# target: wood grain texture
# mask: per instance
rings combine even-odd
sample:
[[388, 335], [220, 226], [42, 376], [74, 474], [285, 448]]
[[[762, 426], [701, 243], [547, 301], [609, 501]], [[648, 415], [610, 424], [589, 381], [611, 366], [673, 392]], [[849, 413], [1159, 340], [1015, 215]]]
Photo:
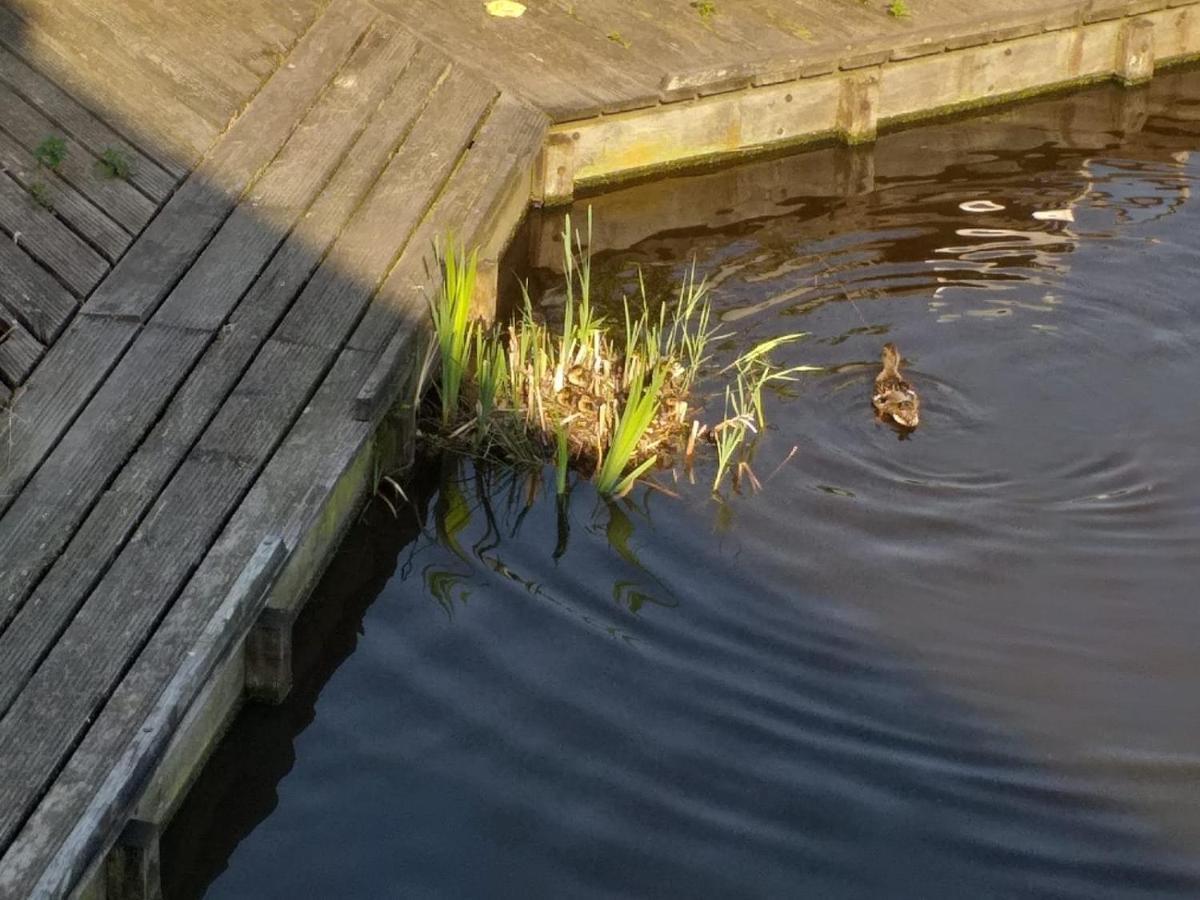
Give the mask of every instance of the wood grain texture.
[[[129, 320], [145, 321], [197, 257], [237, 203], [241, 194], [276, 154], [294, 126], [315, 101], [330, 78], [339, 69], [377, 14], [353, 1], [321, 19], [297, 45], [290, 67], [280, 69], [114, 268], [88, 300], [87, 315], [77, 318], [67, 334], [72, 340], [60, 355], [57, 345], [30, 379], [21, 402], [22, 415], [0, 419], [0, 436], [8, 456], [8, 466], [0, 470], [0, 513], [4, 510], [97, 388], [100, 379], [115, 363], [138, 329]], [[105, 318], [124, 322], [127, 328], [100, 327]], [[96, 338], [79, 332], [99, 328]]]
[[183, 169], [161, 166], [55, 84], [5, 48], [0, 45], [0, 81], [60, 126], [78, 142], [97, 157], [109, 149], [117, 150], [130, 161], [132, 170], [130, 181], [158, 204], [167, 198]]
[[[38, 164], [32, 153], [4, 133], [0, 131], [0, 173], [6, 173], [26, 191], [43, 190], [53, 207], [53, 212], [109, 262], [114, 262], [133, 240], [132, 236], [105, 213], [102, 209], [79, 192], [56, 172]], [[4, 101], [0, 97], [0, 110]]]
[[154, 214], [157, 205], [131, 184], [121, 179], [104, 177], [98, 170], [96, 157], [66, 134], [59, 126], [7, 88], [0, 86], [0, 110], [5, 131], [32, 153], [48, 138], [57, 137], [64, 142], [65, 156], [55, 173], [79, 192], [97, 204], [128, 233], [135, 234], [141, 230]]
[[48, 344], [57, 338], [78, 307], [78, 303], [69, 291], [11, 240], [0, 240], [0, 303], [13, 312], [16, 318], [42, 342]]
[[[154, 316], [0, 522], [0, 551], [6, 558], [21, 559], [23, 565], [0, 575], [0, 627], [11, 619], [34, 584], [57, 558], [94, 501], [129, 458], [230, 311], [262, 269], [265, 262], [360, 133], [362, 122], [405, 67], [415, 48], [413, 41], [383, 28], [360, 42], [349, 62], [335, 77], [335, 83], [296, 131], [276, 163], [283, 177], [264, 176], [240, 207], [261, 215], [266, 208], [275, 210], [279, 221], [265, 223], [249, 218], [250, 227], [267, 231], [266, 239], [254, 243], [254, 231], [242, 229], [228, 246], [219, 243], [230, 221], [189, 272], [203, 276], [207, 268], [217, 269], [226, 281], [188, 299], [220, 307], [203, 329], [192, 321], [175, 323], [172, 316]], [[0, 713], [29, 675], [21, 666], [35, 664], [74, 612], [73, 593], [56, 593], [52, 605], [39, 605], [35, 629], [24, 628], [19, 618], [11, 639], [6, 629], [0, 642], [9, 644], [0, 696]], [[101, 552], [90, 578], [99, 578], [107, 559]], [[87, 556], [71, 558], [72, 568], [88, 570]], [[45, 508], [56, 511], [52, 519], [42, 515]], [[219, 405], [223, 393], [212, 400]]]
[[18, 387], [22, 385], [36, 364], [45, 353], [45, 346], [26, 330], [24, 326], [13, 320], [3, 306], [0, 306], [0, 318], [9, 322], [7, 336], [0, 343], [0, 381], [4, 381], [11, 387]]
[[55, 216], [51, 210], [36, 202], [32, 195], [11, 178], [0, 173], [0, 235], [16, 244], [40, 263], [77, 296], [86, 296], [99, 282], [109, 270], [108, 262]]

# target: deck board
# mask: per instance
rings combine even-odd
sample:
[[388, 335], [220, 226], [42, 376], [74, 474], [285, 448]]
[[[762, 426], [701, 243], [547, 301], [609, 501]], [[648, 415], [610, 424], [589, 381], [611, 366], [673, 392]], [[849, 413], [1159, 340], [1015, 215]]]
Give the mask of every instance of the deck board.
[[27, 329], [46, 345], [53, 342], [77, 309], [77, 300], [48, 272], [31, 259], [21, 248], [10, 240], [0, 240], [0, 304], [8, 308]]
[[[287, 233], [341, 159], [357, 131], [356, 119], [364, 118], [411, 57], [414, 45], [410, 38], [378, 30], [359, 43], [347, 66], [337, 73], [365, 102], [349, 103], [346, 89], [327, 93], [308, 118], [312, 127], [296, 128], [282, 154], [248, 194], [240, 209], [272, 209], [274, 216], [258, 224], [257, 233], [241, 227], [242, 218], [231, 217], [187, 275], [204, 279], [208, 269], [220, 270], [222, 280], [200, 295], [187, 295], [208, 305], [205, 327], [176, 321], [169, 304], [140, 334], [0, 522], [0, 557], [23, 560], [21, 568], [0, 573], [0, 622], [11, 620], [42, 573], [54, 562], [101, 491], [115, 477], [221, 327], [234, 303], [248, 290]], [[42, 643], [20, 649], [11, 646], [4, 665], [6, 688], [0, 688], [0, 713], [5, 707], [5, 690], [14, 691], [29, 675], [10, 666], [23, 653], [37, 660]], [[64, 596], [60, 612], [39, 612], [40, 633], [50, 642], [74, 610]], [[223, 234], [234, 234], [237, 254], [231, 256], [220, 240]], [[50, 521], [40, 513], [46, 507], [56, 510]], [[335, 125], [337, 138], [330, 139], [326, 130]], [[185, 276], [172, 298], [189, 283]], [[213, 246], [223, 251], [220, 255], [207, 255]]]
[[57, 218], [51, 210], [43, 207], [13, 179], [0, 174], [0, 235], [23, 248], [78, 297], [86, 296], [107, 273], [109, 266], [101, 256]]
[[184, 169], [172, 167], [168, 161], [166, 169], [137, 148], [52, 82], [0, 45], [0, 80], [27, 102], [41, 110], [51, 120], [97, 157], [110, 149], [118, 150], [131, 164], [130, 181], [151, 199], [160, 203], [169, 195]]
[[[425, 65], [411, 67], [364, 131], [330, 183], [236, 309], [154, 427], [89, 514], [85, 522], [8, 628], [0, 632], [0, 686], [26, 680], [55, 635], [72, 617], [98, 577], [105, 570], [239, 380], [260, 347], [318, 265], [408, 129], [415, 114], [413, 98], [430, 90], [446, 62], [431, 55]], [[17, 691], [0, 689], [0, 710], [7, 707]]]
[[[422, 113], [426, 127], [414, 127], [318, 272], [182, 464], [142, 523], [0, 721], [0, 843], [9, 842], [135, 653], [205, 553], [209, 544], [312, 395], [363, 309], [457, 161], [458, 154], [446, 148], [465, 148], [495, 95], [491, 86], [452, 71], [437, 87]], [[303, 331], [314, 317], [323, 319], [322, 341], [302, 342], [284, 337], [290, 320]], [[66, 702], [65, 715], [45, 716], [46, 700], [52, 695], [60, 712]], [[83, 647], [107, 647], [103, 659], [86, 659]], [[344, 274], [348, 262], [354, 262], [354, 278]]]

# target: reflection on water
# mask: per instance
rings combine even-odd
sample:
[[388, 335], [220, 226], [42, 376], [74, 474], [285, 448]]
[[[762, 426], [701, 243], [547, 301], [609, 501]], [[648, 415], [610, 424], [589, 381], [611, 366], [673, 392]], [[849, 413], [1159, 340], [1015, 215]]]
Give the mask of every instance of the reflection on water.
[[[873, 150], [831, 150], [633, 188], [593, 199], [599, 254], [592, 279], [616, 299], [643, 272], [651, 289], [668, 289], [695, 258], [729, 330], [714, 366], [754, 341], [801, 329], [812, 336], [779, 351], [779, 364], [819, 364], [823, 372], [774, 394], [754, 462], [765, 489], [713, 501], [681, 473], [659, 472], [659, 485], [606, 505], [581, 481], [563, 505], [540, 480], [442, 459], [414, 508], [370, 511], [303, 621], [299, 644], [310, 652], [288, 704], [244, 714], [182, 811], [164, 850], [169, 896], [640, 897], [1200, 897], [1200, 613], [1195, 585], [1200, 581], [1200, 315], [1195, 294], [1200, 213], [1189, 192], [1200, 174], [1200, 74], [1180, 72], [1139, 93], [1107, 89], [885, 137]], [[869, 390], [883, 341], [899, 344], [923, 399], [922, 427], [905, 442], [871, 417]], [[557, 217], [530, 223], [535, 287], [554, 302]]]

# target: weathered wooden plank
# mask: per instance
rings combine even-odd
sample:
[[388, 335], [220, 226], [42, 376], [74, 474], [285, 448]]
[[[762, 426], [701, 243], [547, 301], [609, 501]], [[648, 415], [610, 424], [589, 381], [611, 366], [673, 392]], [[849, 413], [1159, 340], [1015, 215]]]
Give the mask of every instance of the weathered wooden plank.
[[3, 132], [0, 132], [0, 172], [5, 172], [27, 191], [42, 190], [55, 213], [110, 262], [115, 261], [133, 240], [132, 236], [55, 172], [39, 165], [31, 153]]
[[[187, 269], [235, 205], [242, 192], [272, 158], [333, 73], [338, 70], [376, 14], [360, 4], [352, 3], [329, 14], [297, 45], [290, 68], [283, 68], [272, 78], [202, 164], [173, 197], [91, 297], [89, 308], [100, 314], [77, 320], [78, 327], [95, 327], [96, 320], [107, 316], [145, 319]], [[11, 466], [0, 475], [0, 511], [7, 504], [98, 386], [74, 373], [68, 379], [59, 369], [60, 359], [46, 371], [46, 389], [40, 388], [36, 372], [22, 401], [23, 417], [0, 422], [0, 436], [10, 454]], [[102, 373], [111, 368], [137, 329], [105, 329], [102, 344], [91, 349], [77, 373]], [[118, 346], [107, 340], [119, 332], [126, 341]]]
[[[325, 325], [342, 328], [342, 337], [306, 343], [274, 339], [256, 360], [139, 527], [0, 722], [0, 846], [11, 840], [137, 649], [145, 639], [310, 396], [358, 316], [354, 313]], [[412, 131], [304, 294], [322, 301], [336, 300], [354, 310], [361, 310], [455, 164], [458, 154], [445, 148], [465, 146], [493, 96], [492, 89], [453, 71], [437, 89]], [[303, 304], [303, 296], [286, 319], [300, 308], [297, 324], [306, 323], [315, 307]], [[48, 695], [56, 697], [55, 714], [45, 715]], [[104, 660], [94, 658], [99, 647]]]
[[[156, 312], [155, 321], [208, 330], [217, 329], [337, 167], [416, 50], [416, 41], [385, 24], [367, 35], [314, 108], [301, 121], [281, 151]], [[418, 91], [428, 92], [431, 76], [414, 80]], [[442, 67], [441, 60], [430, 65], [420, 62], [422, 72]]]
[[[106, 109], [105, 118], [122, 132], [141, 135], [137, 142], [143, 146], [152, 146], [160, 162], [168, 161], [186, 171], [197, 161], [220, 131], [220, 125], [209, 122], [175, 98], [169, 88], [149, 79], [128, 60], [118, 56], [111, 57], [103, 69], [103, 90], [93, 83], [95, 64], [84, 69], [79, 66], [80, 49], [43, 29], [30, 28], [10, 9], [0, 5], [0, 41], [9, 51], [45, 72], [84, 103], [96, 109]], [[121, 110], [110, 109], [113, 95], [121, 97]]]
[[434, 92], [406, 140], [372, 192], [276, 333], [281, 341], [338, 349], [358, 320], [367, 300], [392, 266], [458, 158], [471, 139], [477, 124], [495, 97], [495, 89], [460, 68], [454, 68]]
[[[0, 520], [0, 558], [15, 561], [0, 573], [0, 627], [6, 627], [31, 586], [58, 555], [99, 492], [149, 427], [208, 340], [207, 334], [152, 325], [144, 329], [131, 348]], [[16, 686], [6, 685], [1, 691], [9, 691]]]
[[7, 326], [3, 326], [6, 336], [0, 343], [0, 379], [15, 387], [23, 384], [29, 374], [45, 352], [45, 347], [18, 322], [12, 321], [8, 312], [4, 307], [0, 305], [0, 321], [8, 320]]
[[88, 4], [72, 9], [65, 4], [26, 1], [13, 10], [24, 22], [26, 31], [33, 35], [51, 34], [94, 67], [115, 81], [124, 73], [137, 78], [138, 87], [145, 91], [153, 85], [171, 96], [176, 105], [185, 105], [211, 123], [220, 127], [229, 119], [231, 108], [212, 82], [203, 78], [183, 59], [176, 59], [168, 64], [156, 53], [148, 35], [139, 34], [132, 30], [116, 28], [97, 12], [107, 4]]
[[528, 203], [528, 173], [541, 146], [548, 122], [546, 117], [509, 97], [501, 97], [483, 125], [451, 182], [410, 240], [402, 258], [376, 296], [348, 343], [351, 347], [377, 354], [402, 323], [422, 328], [427, 318], [426, 292], [429, 288], [428, 273], [437, 271], [431, 260], [434, 241], [443, 242], [451, 231], [470, 248], [481, 238], [501, 198], [507, 181], [525, 176], [524, 206]]
[[[245, 269], [246, 286], [230, 283], [217, 299], [227, 307], [207, 328], [176, 327], [171, 317], [154, 317], [0, 522], [0, 555], [22, 561], [20, 566], [0, 574], [0, 629], [16, 614], [28, 592], [57, 558], [94, 501], [133, 452], [228, 313], [260, 271], [267, 258], [349, 147], [361, 124], [410, 58], [416, 43], [385, 28], [361, 43], [340, 77], [355, 90], [328, 92], [288, 145], [298, 144], [291, 156], [281, 162], [283, 179], [262, 178], [265, 189], [250, 206], [289, 209], [289, 220], [279, 223], [261, 257], [213, 258], [215, 266]], [[60, 588], [40, 602], [35, 616], [20, 618], [0, 635], [0, 644], [9, 648], [0, 664], [0, 714], [29, 674], [22, 666], [35, 663], [77, 608], [78, 594]], [[92, 556], [71, 556], [70, 568], [89, 580], [98, 577], [114, 547], [106, 554], [91, 546]], [[161, 474], [164, 479], [191, 445], [191, 441], [171, 449], [157, 442], [149, 450], [167, 451]], [[438, 61], [414, 73], [413, 83], [428, 92], [442, 63]], [[266, 326], [260, 311], [251, 310], [248, 336], [262, 336]], [[287, 292], [267, 298], [282, 306], [299, 285], [296, 271]], [[393, 139], [404, 124], [385, 126], [384, 133]], [[263, 428], [272, 412], [268, 407], [254, 423]], [[212, 411], [191, 409], [204, 422]], [[120, 521], [109, 514], [108, 523], [118, 533]], [[122, 498], [128, 489], [119, 482], [115, 493]], [[382, 147], [373, 154], [377, 165], [382, 163]], [[215, 407], [224, 396], [223, 392], [209, 400]], [[244, 362], [228, 373], [233, 377], [244, 368]], [[249, 357], [257, 343], [243, 348]], [[276, 278], [287, 271], [275, 268]], [[87, 565], [94, 556], [96, 569]], [[53, 509], [50, 519], [42, 511]]]
[[263, 77], [243, 67], [226, 49], [224, 42], [226, 34], [237, 30], [237, 20], [231, 18], [217, 24], [198, 15], [194, 7], [174, 5], [170, 10], [161, 2], [151, 3], [97, 2], [86, 0], [26, 0], [40, 17], [48, 4], [60, 8], [65, 15], [77, 20], [89, 21], [119, 37], [122, 47], [131, 55], [139, 55], [148, 60], [175, 82], [196, 85], [204, 94], [224, 103], [228, 118], [260, 85]]
[[130, 181], [156, 202], [164, 201], [176, 183], [177, 177], [185, 174], [185, 170], [168, 159], [162, 164], [145, 154], [48, 79], [0, 45], [0, 80], [58, 124], [97, 157], [109, 149], [117, 150], [130, 160], [132, 169]]
[[333, 74], [338, 70], [376, 15], [356, 2], [325, 13], [321, 22], [301, 41], [289, 62], [272, 77], [193, 174], [189, 177], [89, 300], [88, 308], [93, 314], [134, 317], [145, 320], [193, 262], [235, 206], [241, 194], [270, 161]]
[[[11, 414], [0, 418], [0, 516], [6, 509], [58, 437], [76, 416], [81, 405], [92, 394], [137, 330], [135, 324], [114, 320], [84, 322], [77, 318], [55, 343], [26, 385]], [[5, 557], [5, 569], [18, 566], [19, 562]]]
[[30, 194], [9, 177], [0, 173], [0, 234], [17, 244], [40, 262], [77, 296], [85, 296], [104, 276], [110, 267], [104, 259], [54, 216], [52, 212], [38, 204]]
[[[621, 94], [590, 78], [574, 76], [575, 68], [585, 69], [578, 57], [565, 50], [561, 41], [551, 39], [529, 14], [516, 19], [499, 19], [487, 15], [482, 4], [469, 0], [454, 0], [450, 2], [414, 3], [403, 0], [379, 0], [381, 7], [449, 56], [463, 64], [477, 67], [484, 76], [533, 101], [540, 107], [568, 117], [578, 110], [597, 111], [624, 98]], [[560, 11], [555, 11], [564, 21], [568, 18]]]
[[58, 336], [78, 307], [77, 301], [61, 284], [23, 252], [12, 240], [0, 240], [0, 304], [7, 306], [26, 327], [44, 343], [49, 344]]
[[[419, 109], [413, 91], [430, 91], [445, 63], [432, 57], [414, 62], [388, 100], [379, 107], [372, 124], [355, 145], [334, 178], [243, 301], [170, 404], [151, 433], [125, 465], [7, 629], [0, 632], [0, 684], [15, 685], [9, 693], [0, 688], [0, 711], [8, 705], [18, 683], [23, 683], [46, 648], [74, 614], [99, 575], [106, 568], [240, 378], [259, 347], [313, 271], [383, 167]], [[70, 524], [60, 512], [49, 525]], [[72, 487], [72, 491], [89, 490], [88, 484]], [[30, 585], [32, 572], [20, 577]]]
[[[85, 871], [90, 861], [110, 847], [154, 760], [161, 757], [168, 741], [203, 686], [206, 675], [221, 665], [231, 650], [227, 635], [242, 633], [282, 563], [286, 550], [279, 539], [266, 539], [259, 546], [220, 599], [213, 598], [208, 619], [188, 634], [189, 644], [177, 652], [175, 642], [157, 642], [151, 649], [171, 652], [171, 668], [140, 664], [128, 675], [128, 690], [108, 703], [106, 723], [93, 729], [37, 814], [10, 849], [0, 870], [0, 894], [15, 897], [62, 897]], [[123, 727], [133, 700], [143, 703], [152, 696], [154, 705], [138, 730]], [[65, 821], [59, 810], [78, 807], [79, 816]], [[96, 773], [97, 757], [105, 768]]]
[[46, 138], [59, 137], [65, 142], [66, 155], [56, 172], [80, 192], [102, 207], [110, 217], [131, 234], [140, 231], [155, 213], [157, 205], [130, 184], [120, 179], [104, 177], [97, 171], [95, 157], [69, 137], [64, 137], [54, 123], [5, 87], [0, 86], [0, 109], [4, 111], [3, 128], [32, 154]]

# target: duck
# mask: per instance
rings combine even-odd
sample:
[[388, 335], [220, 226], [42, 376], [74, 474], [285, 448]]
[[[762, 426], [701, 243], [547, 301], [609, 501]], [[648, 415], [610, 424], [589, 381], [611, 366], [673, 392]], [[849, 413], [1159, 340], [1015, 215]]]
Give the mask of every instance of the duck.
[[894, 343], [888, 342], [882, 349], [881, 357], [882, 371], [875, 377], [872, 403], [877, 417], [882, 420], [890, 420], [903, 428], [911, 430], [919, 426], [920, 418], [920, 400], [916, 389], [900, 375], [901, 356]]

